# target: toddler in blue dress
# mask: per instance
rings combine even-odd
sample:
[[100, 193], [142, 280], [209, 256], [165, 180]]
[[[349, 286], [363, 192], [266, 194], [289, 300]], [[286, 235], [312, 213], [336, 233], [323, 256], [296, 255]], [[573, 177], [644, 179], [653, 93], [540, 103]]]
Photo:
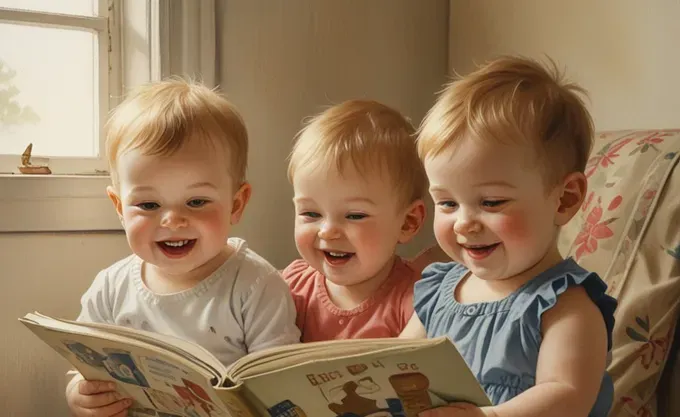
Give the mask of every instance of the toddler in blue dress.
[[434, 230], [439, 245], [456, 262], [432, 264], [415, 287], [415, 312], [401, 337], [433, 337], [445, 335], [451, 337], [494, 405], [480, 408], [463, 402], [422, 412], [420, 416], [482, 417], [606, 417], [613, 399], [613, 384], [606, 371], [616, 301], [605, 293], [607, 286], [596, 274], [582, 269], [574, 260], [562, 258], [557, 247], [558, 231], [579, 211], [588, 187], [584, 173], [593, 135], [592, 120], [580, 96], [585, 90], [565, 80], [553, 62], [549, 68], [533, 60], [516, 57], [501, 57], [447, 86], [427, 115], [419, 131], [418, 146], [430, 183], [430, 191], [435, 204]]

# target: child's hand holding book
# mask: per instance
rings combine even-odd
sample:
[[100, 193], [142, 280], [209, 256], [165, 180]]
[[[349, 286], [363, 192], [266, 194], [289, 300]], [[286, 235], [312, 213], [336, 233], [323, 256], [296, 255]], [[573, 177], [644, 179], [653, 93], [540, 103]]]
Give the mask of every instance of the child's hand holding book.
[[76, 417], [122, 417], [127, 415], [127, 410], [133, 402], [128, 398], [124, 398], [121, 394], [117, 392], [115, 383], [108, 381], [90, 381], [84, 380], [83, 376], [78, 373], [74, 377], [69, 383], [66, 389], [67, 402], [73, 416]]

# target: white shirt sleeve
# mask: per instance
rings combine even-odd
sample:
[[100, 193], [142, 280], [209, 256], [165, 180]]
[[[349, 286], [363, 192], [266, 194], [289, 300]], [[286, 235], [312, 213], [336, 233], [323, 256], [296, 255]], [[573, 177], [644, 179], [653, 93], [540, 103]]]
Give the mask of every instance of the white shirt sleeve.
[[108, 279], [108, 270], [100, 271], [91, 285], [81, 298], [81, 311], [76, 321], [114, 324], [114, 320], [112, 312], [112, 306], [110, 300], [110, 283]]
[[296, 343], [300, 341], [300, 332], [296, 325], [296, 309], [288, 287], [277, 271], [258, 277], [250, 289], [249, 293], [242, 306], [242, 313], [244, 321], [245, 344], [249, 353], [272, 347]]

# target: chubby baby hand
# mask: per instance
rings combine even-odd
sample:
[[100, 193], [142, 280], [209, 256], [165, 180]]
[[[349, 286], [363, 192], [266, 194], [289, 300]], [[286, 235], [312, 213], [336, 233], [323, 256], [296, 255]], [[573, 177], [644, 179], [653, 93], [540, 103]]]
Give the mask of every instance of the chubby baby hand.
[[458, 402], [449, 404], [448, 405], [424, 411], [418, 414], [418, 417], [498, 417], [489, 407], [481, 408], [469, 403]]
[[83, 379], [82, 375], [77, 374], [68, 385], [66, 392], [67, 403], [74, 417], [123, 417], [127, 416], [127, 410], [132, 403], [131, 399], [125, 398], [120, 394], [116, 390], [115, 384], [105, 381], [88, 381]]

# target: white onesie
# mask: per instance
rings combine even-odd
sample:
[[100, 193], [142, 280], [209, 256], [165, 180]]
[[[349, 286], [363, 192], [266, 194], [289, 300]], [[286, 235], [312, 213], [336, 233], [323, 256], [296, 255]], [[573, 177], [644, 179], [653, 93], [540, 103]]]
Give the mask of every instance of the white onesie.
[[299, 342], [300, 333], [295, 323], [296, 311], [289, 289], [275, 268], [264, 259], [248, 248], [244, 239], [230, 238], [228, 243], [235, 251], [214, 273], [191, 289], [172, 294], [158, 295], [149, 290], [141, 279], [142, 261], [137, 255], [131, 255], [100, 272], [81, 300], [82, 310], [77, 320], [113, 324], [175, 336], [197, 343], [207, 349], [226, 366], [248, 353], [271, 347]]

